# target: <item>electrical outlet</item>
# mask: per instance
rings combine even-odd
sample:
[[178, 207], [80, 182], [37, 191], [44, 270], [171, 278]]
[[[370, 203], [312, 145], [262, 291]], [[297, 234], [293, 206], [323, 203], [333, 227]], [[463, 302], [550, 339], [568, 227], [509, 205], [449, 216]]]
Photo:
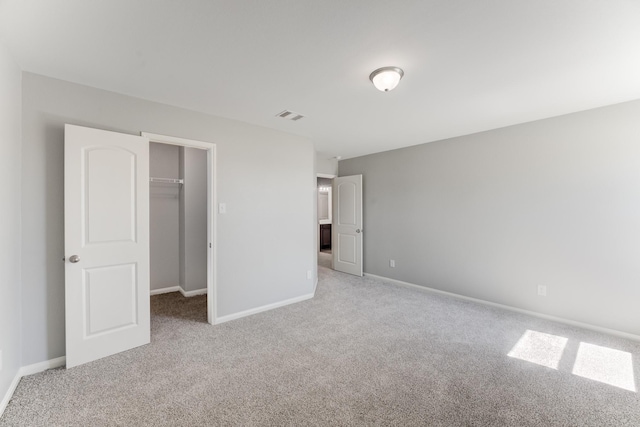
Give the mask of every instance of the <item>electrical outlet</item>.
[[538, 291], [538, 295], [541, 296], [547, 296], [547, 287], [544, 285], [538, 285], [537, 289]]
[[311, 270], [307, 270], [307, 279], [310, 279], [308, 280], [312, 279], [312, 272]]
[[219, 203], [219, 214], [226, 214], [227, 209], [226, 208], [226, 203]]
[[391, 259], [389, 261], [389, 265], [391, 268], [395, 268], [395, 260]]

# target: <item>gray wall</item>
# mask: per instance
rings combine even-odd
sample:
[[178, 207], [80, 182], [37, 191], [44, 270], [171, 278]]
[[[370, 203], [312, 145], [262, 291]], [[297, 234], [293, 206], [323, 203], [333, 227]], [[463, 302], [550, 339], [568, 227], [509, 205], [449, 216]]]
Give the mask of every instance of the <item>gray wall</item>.
[[[150, 210], [149, 214], [150, 232], [150, 286], [151, 290], [178, 286], [180, 282], [179, 273], [180, 266], [179, 253], [179, 204], [180, 186], [176, 184], [150, 183]], [[150, 176], [162, 178], [179, 178], [179, 146], [155, 143], [151, 143], [149, 152]]]
[[337, 175], [338, 171], [338, 160], [334, 157], [329, 157], [325, 154], [321, 153], [316, 153], [316, 173], [323, 174], [333, 175]]
[[207, 287], [207, 244], [207, 151], [184, 146], [181, 150], [180, 163], [181, 177], [185, 180], [181, 191], [180, 208], [180, 284], [184, 291], [200, 290]]
[[21, 364], [20, 345], [21, 322], [20, 315], [20, 265], [21, 261], [20, 246], [21, 180], [20, 176], [21, 140], [21, 73], [7, 49], [0, 42], [0, 148], [1, 152], [0, 159], [0, 310], [0, 351], [2, 351], [2, 367], [0, 371], [0, 401], [3, 399]]
[[[640, 335], [640, 109], [640, 100], [423, 145], [341, 161], [339, 165], [340, 176], [363, 174], [364, 198], [364, 269], [369, 273], [537, 312]], [[548, 297], [537, 296], [537, 285], [548, 286]], [[389, 268], [389, 259], [396, 259], [396, 268]]]
[[23, 365], [27, 365], [64, 355], [64, 273], [62, 259], [64, 255], [63, 222], [63, 125], [67, 123], [133, 134], [143, 131], [217, 143], [217, 178], [218, 200], [227, 204], [227, 215], [218, 215], [218, 297], [216, 303], [219, 317], [313, 293], [314, 278], [306, 279], [306, 271], [315, 271], [316, 262], [315, 243], [315, 152], [311, 142], [300, 137], [247, 124], [23, 72], [23, 158], [22, 169], [23, 187], [22, 200], [23, 218], [22, 257], [29, 260], [22, 268]]

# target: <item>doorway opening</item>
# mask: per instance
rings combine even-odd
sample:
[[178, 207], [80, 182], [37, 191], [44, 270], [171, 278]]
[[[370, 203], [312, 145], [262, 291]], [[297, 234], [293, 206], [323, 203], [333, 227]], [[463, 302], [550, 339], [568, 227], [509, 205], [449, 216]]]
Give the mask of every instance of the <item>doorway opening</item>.
[[149, 153], [150, 253], [150, 271], [151, 307], [153, 314], [215, 324], [215, 212], [213, 208], [215, 204], [215, 148], [214, 144], [159, 135], [143, 133], [150, 141]]
[[318, 236], [318, 265], [323, 267], [332, 268], [332, 206], [332, 197], [333, 175], [317, 174], [317, 212], [318, 228], [317, 232]]

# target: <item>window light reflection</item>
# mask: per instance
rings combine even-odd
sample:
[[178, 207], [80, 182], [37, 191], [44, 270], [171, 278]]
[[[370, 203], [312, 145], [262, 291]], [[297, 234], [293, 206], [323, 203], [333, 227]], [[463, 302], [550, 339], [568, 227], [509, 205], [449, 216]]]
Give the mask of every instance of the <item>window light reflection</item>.
[[572, 373], [575, 375], [597, 381], [631, 391], [636, 392], [635, 382], [634, 378], [632, 357], [631, 353], [587, 343], [581, 342], [578, 351]]
[[508, 354], [508, 356], [551, 368], [557, 370], [559, 363], [568, 340], [567, 338], [530, 330], [527, 330]]

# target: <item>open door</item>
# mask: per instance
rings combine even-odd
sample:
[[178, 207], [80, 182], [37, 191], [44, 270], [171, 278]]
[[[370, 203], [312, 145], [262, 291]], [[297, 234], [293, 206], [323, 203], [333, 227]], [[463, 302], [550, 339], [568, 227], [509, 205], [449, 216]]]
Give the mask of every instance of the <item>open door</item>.
[[69, 368], [136, 347], [150, 342], [149, 275], [149, 143], [147, 138], [69, 125], [65, 125], [65, 277], [66, 329], [66, 363]]
[[362, 249], [363, 245], [362, 220], [362, 175], [353, 175], [355, 176], [338, 177], [333, 180], [333, 219], [332, 236], [333, 266], [335, 270], [359, 276], [363, 275]]

